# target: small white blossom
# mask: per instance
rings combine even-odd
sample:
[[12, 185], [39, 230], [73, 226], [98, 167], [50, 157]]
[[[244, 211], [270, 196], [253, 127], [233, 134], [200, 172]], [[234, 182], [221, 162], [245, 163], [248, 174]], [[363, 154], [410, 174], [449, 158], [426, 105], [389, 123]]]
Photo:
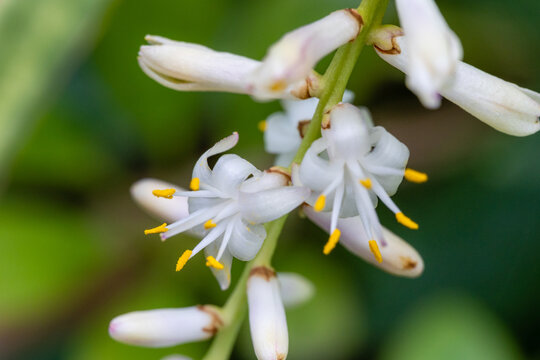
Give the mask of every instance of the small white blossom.
[[453, 75], [458, 62], [462, 59], [463, 52], [461, 44], [457, 36], [449, 27], [433, 0], [395, 0], [401, 25], [406, 36], [405, 41], [408, 51], [408, 63], [406, 72], [407, 76], [406, 84], [419, 98], [423, 105], [429, 108], [436, 108], [440, 106], [439, 89], [444, 86]]
[[280, 286], [275, 271], [265, 266], [260, 266], [252, 269], [247, 284], [247, 291], [249, 314], [249, 320], [252, 340], [254, 349], [258, 360], [284, 360], [288, 352], [288, 331], [284, 307], [280, 292]]
[[[306, 127], [311, 121], [320, 99], [314, 98], [304, 100], [283, 100], [282, 105], [285, 111], [271, 114], [264, 122], [264, 142], [266, 152], [277, 155], [275, 163], [278, 166], [288, 167], [293, 159], [301, 143]], [[354, 92], [346, 90], [343, 97], [343, 102], [352, 102], [354, 98]]]
[[278, 272], [277, 276], [280, 286], [280, 291], [283, 303], [286, 308], [295, 307], [305, 303], [313, 297], [315, 292], [315, 287], [311, 282], [300, 274], [294, 273]]
[[350, 217], [359, 215], [366, 231], [374, 254], [378, 261], [382, 260], [376, 244], [386, 245], [385, 238], [375, 210], [378, 198], [395, 214], [398, 222], [412, 229], [417, 229], [418, 225], [404, 215], [390, 197], [395, 193], [404, 176], [413, 181], [421, 182], [426, 180], [426, 175], [405, 168], [409, 155], [408, 148], [380, 126], [373, 127], [365, 112], [350, 104], [340, 103], [330, 110], [322, 125], [322, 138], [314, 141], [306, 153], [300, 167], [293, 172], [293, 182], [309, 187], [312, 191], [312, 195], [308, 202], [317, 211], [332, 211], [329, 230], [330, 238], [324, 250], [325, 255], [331, 252], [337, 243], [341, 234], [338, 224], [338, 217]]
[[204, 306], [196, 306], [184, 308], [164, 309], [132, 312], [117, 317], [112, 320], [109, 326], [109, 332], [111, 337], [116, 340], [123, 343], [147, 347], [165, 347], [177, 345], [185, 343], [205, 340], [213, 336], [223, 325], [221, 312], [217, 307], [206, 305]]
[[270, 98], [274, 94], [280, 94], [291, 85], [309, 76], [318, 61], [331, 52], [350, 41], [355, 39], [362, 27], [363, 23], [361, 16], [353, 8], [336, 11], [313, 23], [306, 25], [286, 34], [270, 48], [261, 65], [255, 70], [250, 78], [253, 91], [257, 94], [265, 94]]
[[266, 231], [262, 224], [280, 217], [291, 211], [303, 202], [309, 194], [309, 189], [296, 186], [287, 186], [289, 178], [280, 172], [261, 172], [250, 163], [236, 155], [230, 154], [221, 156], [211, 170], [206, 160], [211, 156], [224, 152], [235, 146], [238, 140], [238, 133], [234, 134], [220, 141], [201, 156], [195, 165], [190, 186], [192, 191], [178, 192], [174, 189], [157, 189], [152, 192], [156, 196], [171, 199], [177, 196], [188, 198], [189, 215], [169, 225], [165, 224], [145, 231], [146, 234], [159, 233], [163, 240], [188, 230], [201, 234], [202, 239], [193, 250], [186, 250], [178, 260], [177, 271], [181, 270], [188, 260], [205, 248], [207, 259], [207, 266], [211, 267], [223, 289], [227, 288], [230, 282], [230, 269], [233, 257], [246, 261], [251, 260], [257, 253], [266, 237]]
[[[513, 84], [491, 75], [463, 62], [458, 62], [453, 76], [442, 87], [438, 88], [437, 92], [483, 122], [504, 133], [517, 136], [525, 136], [537, 132], [540, 128], [540, 94], [530, 90], [521, 88]], [[394, 34], [392, 42], [394, 46], [393, 51], [382, 51], [376, 47], [377, 52], [383, 59], [403, 72], [407, 73], [409, 57], [406, 37]]]
[[[385, 245], [380, 247], [379, 251], [384, 261], [379, 263], [373, 255], [373, 251], [370, 246], [369, 237], [359, 216], [338, 219], [337, 226], [341, 231], [340, 243], [351, 252], [368, 262], [392, 274], [408, 277], [416, 277], [420, 276], [424, 268], [424, 264], [422, 258], [412, 246], [384, 227], [382, 227], [382, 232]], [[324, 230], [328, 231], [331, 219], [331, 214], [326, 212], [317, 212], [311, 206], [305, 205], [302, 209], [308, 218]]]

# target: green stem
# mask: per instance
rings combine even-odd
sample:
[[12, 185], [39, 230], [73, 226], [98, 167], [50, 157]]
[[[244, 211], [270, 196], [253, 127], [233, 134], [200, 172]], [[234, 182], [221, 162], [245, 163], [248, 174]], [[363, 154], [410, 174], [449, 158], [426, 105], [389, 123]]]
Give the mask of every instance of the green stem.
[[[360, 54], [366, 42], [369, 32], [380, 25], [389, 0], [363, 0], [358, 10], [364, 21], [364, 25], [361, 31], [353, 42], [341, 47], [336, 53], [330, 65], [322, 78], [323, 89], [321, 93], [318, 106], [293, 162], [300, 163], [311, 143], [320, 137], [320, 128], [324, 113], [342, 100], [343, 95], [350, 76]], [[271, 260], [277, 244], [278, 239], [287, 218], [286, 215], [267, 224], [267, 236], [262, 247], [254, 259], [247, 263], [239, 280], [234, 290], [223, 308], [225, 326], [218, 332], [203, 360], [224, 360], [229, 358], [231, 352], [246, 313], [247, 296], [246, 292], [247, 282], [252, 268], [256, 266], [270, 266]]]

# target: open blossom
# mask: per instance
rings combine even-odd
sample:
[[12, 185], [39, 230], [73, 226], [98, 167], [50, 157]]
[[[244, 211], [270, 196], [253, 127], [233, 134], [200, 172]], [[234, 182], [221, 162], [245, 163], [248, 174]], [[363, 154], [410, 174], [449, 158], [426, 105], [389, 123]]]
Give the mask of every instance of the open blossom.
[[206, 250], [207, 266], [212, 267], [223, 289], [230, 284], [230, 269], [233, 256], [244, 261], [251, 260], [257, 253], [266, 237], [266, 231], [262, 224], [280, 217], [291, 211], [303, 202], [309, 194], [309, 189], [296, 186], [287, 186], [289, 179], [280, 172], [261, 172], [250, 163], [236, 155], [230, 154], [221, 156], [211, 170], [206, 160], [211, 156], [224, 152], [235, 146], [239, 135], [235, 133], [216, 144], [202, 155], [195, 165], [190, 185], [191, 191], [178, 192], [174, 189], [157, 189], [152, 192], [155, 196], [171, 199], [177, 196], [188, 197], [189, 215], [168, 225], [165, 223], [155, 228], [146, 230], [145, 234], [160, 233], [162, 240], [189, 230], [202, 234], [202, 239], [193, 250], [186, 250], [178, 260], [177, 271], [181, 270], [188, 260], [202, 250]]
[[[411, 278], [420, 276], [424, 268], [424, 264], [420, 255], [412, 246], [384, 227], [382, 227], [382, 233], [385, 244], [379, 248], [380, 254], [384, 261], [380, 262], [373, 256], [372, 250], [370, 244], [370, 238], [365, 229], [363, 222], [359, 216], [343, 218], [338, 219], [337, 226], [341, 232], [339, 243], [352, 253], [360, 257], [364, 260], [392, 274]], [[307, 217], [325, 231], [329, 230], [331, 218], [331, 213], [327, 212], [318, 212], [308, 205], [304, 205], [302, 208]]]
[[356, 38], [363, 25], [362, 18], [355, 9], [345, 9], [336, 11], [313, 23], [306, 25], [286, 34], [270, 48], [261, 65], [257, 67], [250, 77], [251, 86], [256, 94], [280, 94], [292, 84], [309, 76], [317, 62], [325, 56], [339, 47]]
[[279, 93], [269, 93], [259, 94], [250, 89], [248, 78], [253, 71], [260, 66], [260, 62], [246, 57], [225, 52], [219, 52], [198, 44], [176, 41], [158, 36], [147, 35], [145, 39], [151, 44], [140, 46], [138, 61], [141, 68], [148, 76], [162, 85], [178, 91], [219, 91], [255, 95], [261, 99], [284, 98], [309, 98], [308, 85], [314, 86], [319, 79], [314, 75], [301, 79]]
[[457, 36], [449, 27], [433, 0], [396, 0], [396, 5], [401, 25], [406, 36], [405, 44], [409, 50], [407, 56], [407, 75], [406, 84], [419, 98], [423, 105], [429, 108], [436, 108], [440, 106], [440, 100], [439, 89], [445, 85], [454, 74], [458, 61], [462, 60], [463, 52], [461, 44]]
[[[275, 162], [276, 165], [286, 167], [291, 163], [299, 147], [306, 130], [314, 114], [319, 101], [316, 97], [304, 100], [283, 100], [282, 105], [285, 111], [271, 114], [264, 122], [264, 142], [266, 152], [278, 155]], [[354, 92], [346, 90], [343, 97], [343, 102], [352, 102], [354, 98]]]
[[[436, 89], [438, 93], [485, 123], [502, 132], [517, 136], [525, 136], [537, 132], [540, 128], [540, 94], [530, 90], [521, 88], [516, 85], [486, 73], [472, 66], [462, 62], [458, 62], [453, 76], [443, 85]], [[381, 58], [405, 73], [409, 71], [409, 64], [407, 36], [403, 36], [394, 30], [383, 29], [387, 36], [382, 46], [392, 46], [391, 51], [381, 50], [377, 43], [373, 43], [377, 52]], [[384, 33], [377, 37], [384, 40]]]
[[375, 210], [378, 198], [395, 214], [398, 222], [412, 229], [417, 229], [418, 225], [406, 216], [390, 198], [396, 191], [404, 176], [411, 181], [423, 182], [427, 179], [425, 175], [406, 168], [409, 155], [408, 148], [380, 126], [373, 127], [363, 111], [350, 104], [340, 103], [330, 110], [322, 125], [322, 138], [314, 141], [308, 150], [299, 168], [293, 177], [293, 181], [308, 187], [312, 190], [312, 195], [308, 202], [317, 211], [332, 211], [329, 228], [330, 238], [324, 249], [325, 254], [330, 253], [337, 243], [341, 234], [338, 224], [339, 217], [359, 216], [369, 239], [370, 248], [379, 263], [383, 261], [377, 244], [386, 245], [385, 238]]

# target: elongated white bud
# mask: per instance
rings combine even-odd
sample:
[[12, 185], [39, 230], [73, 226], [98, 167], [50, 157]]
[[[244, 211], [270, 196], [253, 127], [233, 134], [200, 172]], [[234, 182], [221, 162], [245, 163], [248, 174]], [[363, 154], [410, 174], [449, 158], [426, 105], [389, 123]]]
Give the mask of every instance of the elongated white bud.
[[207, 339], [213, 336], [220, 328], [223, 324], [221, 317], [220, 310], [213, 306], [206, 305], [185, 308], [171, 309], [161, 309], [145, 311], [139, 311], [126, 314], [117, 317], [110, 322], [109, 331], [111, 337], [116, 340], [123, 343], [148, 347], [166, 347], [191, 342], [199, 341]]
[[307, 279], [301, 275], [296, 273], [279, 272], [277, 275], [280, 286], [280, 290], [283, 303], [286, 308], [292, 308], [303, 304], [311, 299], [315, 292], [314, 285]]
[[258, 360], [284, 360], [288, 352], [288, 332], [286, 318], [283, 304], [280, 292], [280, 286], [275, 272], [271, 269], [264, 266], [252, 268], [247, 286], [247, 290], [249, 310], [249, 318], [252, 340], [255, 352]]
[[[337, 226], [341, 231], [340, 243], [351, 252], [368, 262], [390, 273], [401, 276], [410, 277], [417, 277], [423, 272], [424, 266], [423, 260], [416, 250], [410, 245], [399, 237], [383, 227], [383, 235], [386, 245], [381, 244], [379, 248], [382, 258], [382, 262], [378, 262], [369, 245], [369, 240], [360, 217], [343, 218], [338, 220]], [[331, 220], [331, 213], [317, 212], [310, 206], [303, 206], [304, 212], [308, 218], [324, 230], [327, 231]]]
[[[458, 62], [453, 77], [443, 86], [437, 90], [440, 94], [480, 120], [496, 129], [509, 135], [522, 136], [530, 135], [540, 130], [540, 94], [530, 90], [521, 88], [516, 85], [491, 75], [463, 62]], [[380, 57], [403, 72], [408, 72], [407, 44], [404, 40], [405, 36], [397, 34], [392, 39], [393, 49], [381, 51], [376, 41], [374, 44], [375, 48]], [[382, 34], [378, 38], [385, 38]]]
[[146, 178], [138, 181], [133, 184], [130, 189], [132, 197], [141, 208], [154, 217], [159, 220], [163, 220], [171, 222], [188, 217], [188, 201], [187, 197], [176, 196], [169, 198], [158, 197], [153, 194], [153, 190], [164, 189], [173, 189], [179, 192], [184, 191], [183, 189], [167, 182], [156, 179]]
[[458, 62], [462, 59], [463, 52], [461, 44], [458, 38], [450, 28], [433, 0], [395, 0], [401, 25], [406, 35], [405, 42], [408, 49], [407, 85], [419, 98], [423, 105], [429, 108], [436, 108], [440, 106], [440, 98], [438, 91], [453, 75]]
[[363, 23], [361, 16], [354, 9], [345, 9], [334, 12], [319, 20], [288, 33], [270, 48], [262, 63], [255, 71], [251, 77], [251, 85], [255, 94], [278, 94], [283, 92], [291, 85], [309, 76], [313, 68], [320, 59], [344, 44], [355, 39], [362, 27]]

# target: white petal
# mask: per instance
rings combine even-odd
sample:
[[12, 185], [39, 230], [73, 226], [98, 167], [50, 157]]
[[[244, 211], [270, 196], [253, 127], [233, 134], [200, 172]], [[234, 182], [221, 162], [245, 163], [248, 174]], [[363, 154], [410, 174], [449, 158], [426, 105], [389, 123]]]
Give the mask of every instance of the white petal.
[[200, 157], [195, 166], [193, 170], [193, 178], [199, 178], [202, 183], [211, 183], [211, 170], [208, 165], [207, 159], [212, 156], [229, 150], [237, 144], [239, 137], [237, 132], [234, 132], [233, 134], [221, 140], [208, 150]]
[[[338, 220], [338, 227], [341, 231], [340, 243], [351, 252], [368, 262], [392, 274], [407, 277], [417, 277], [423, 272], [424, 264], [422, 258], [414, 248], [403, 240], [388, 230], [383, 227], [383, 235], [387, 245], [383, 246], [379, 243], [379, 249], [383, 259], [382, 263], [378, 263], [369, 248], [368, 238], [364, 227], [359, 217], [351, 217]], [[315, 212], [312, 207], [304, 206], [303, 209], [306, 216], [326, 232], [329, 228], [330, 222], [330, 213]]]
[[277, 171], [270, 170], [266, 171], [260, 176], [251, 178], [247, 180], [241, 185], [240, 190], [246, 193], [253, 193], [265, 190], [282, 187], [287, 185], [289, 181], [289, 177], [282, 173]]
[[286, 112], [287, 117], [291, 120], [291, 123], [296, 124], [300, 121], [305, 120], [311, 120], [313, 116], [318, 105], [319, 99], [317, 98], [310, 98], [303, 100], [283, 100], [281, 103]]
[[171, 222], [182, 219], [188, 216], [188, 201], [186, 197], [173, 197], [172, 199], [158, 198], [152, 194], [152, 190], [174, 189], [178, 191], [183, 191], [183, 189], [172, 184], [159, 180], [150, 178], [146, 178], [138, 181], [132, 185], [130, 190], [133, 198], [141, 208], [159, 220], [164, 220], [168, 222]]
[[502, 132], [517, 136], [525, 136], [537, 132], [540, 128], [539, 118], [540, 114], [540, 100], [538, 94], [529, 90], [525, 91], [514, 84], [505, 81], [482, 71], [465, 63], [460, 63], [457, 69], [455, 79], [440, 91], [442, 95], [485, 123]]
[[299, 168], [299, 181], [303, 184], [311, 189], [315, 193], [321, 193], [343, 170], [343, 166], [336, 163], [332, 163], [318, 155], [326, 149], [326, 140], [321, 138], [314, 141], [306, 153]]
[[266, 231], [263, 225], [251, 225], [246, 223], [240, 219], [237, 218], [228, 247], [231, 255], [243, 261], [248, 261], [254, 258], [262, 245], [263, 242], [266, 237]]
[[243, 218], [252, 223], [260, 224], [274, 220], [288, 213], [305, 201], [310, 194], [310, 190], [306, 187], [288, 186], [251, 193], [239, 191], [238, 203]]
[[163, 358], [160, 360], [192, 360], [192, 359], [186, 356], [175, 354], [171, 355], [170, 355]]
[[270, 48], [261, 65], [256, 69], [251, 77], [254, 93], [276, 92], [275, 93], [283, 92], [289, 85], [307, 77], [316, 63], [326, 55], [356, 37], [361, 27], [361, 20], [355, 10], [348, 9], [336, 11], [317, 21], [288, 33]]
[[194, 307], [171, 309], [163, 309], [133, 312], [119, 316], [112, 320], [109, 327], [110, 336], [116, 340], [128, 344], [149, 347], [164, 347], [208, 339], [223, 325], [221, 318], [220, 310], [212, 306], [194, 306]]
[[243, 181], [251, 175], [259, 175], [260, 171], [254, 166], [246, 160], [235, 154], [226, 154], [219, 158], [212, 170], [213, 184], [222, 191], [227, 194], [236, 192]]
[[139, 54], [139, 64], [146, 74], [163, 85], [179, 91], [224, 91], [238, 93], [246, 93], [247, 86], [246, 77], [261, 63], [248, 58], [224, 52], [218, 52], [206, 47], [199, 45], [169, 40], [161, 37], [151, 37], [147, 37], [152, 45], [141, 46]]
[[314, 296], [315, 290], [313, 283], [300, 274], [295, 273], [279, 272], [277, 275], [280, 286], [280, 290], [283, 303], [285, 307], [290, 308], [298, 306], [303, 304], [309, 300]]
[[290, 151], [292, 152], [288, 152], [280, 154], [276, 157], [275, 161], [275, 165], [278, 166], [287, 167], [291, 164], [295, 157], [296, 153], [296, 151]]
[[278, 154], [286, 152], [295, 152], [299, 146], [301, 141], [297, 125], [292, 123], [290, 118], [288, 118], [284, 113], [274, 113], [266, 121], [266, 128], [264, 132], [264, 137], [265, 151], [272, 154]]
[[247, 286], [247, 291], [249, 310], [249, 319], [253, 346], [258, 360], [270, 360], [285, 359], [288, 352], [288, 332], [286, 318], [284, 309], [280, 294], [279, 282], [274, 271], [266, 267], [261, 266], [252, 269], [250, 275]]
[[[229, 288], [231, 280], [232, 258], [231, 253], [227, 250], [225, 250], [222, 256], [218, 261], [225, 267], [220, 270], [210, 266], [210, 269], [217, 280], [220, 286], [221, 290], [226, 290]], [[211, 255], [216, 258], [223, 240], [213, 242], [205, 248], [205, 256], [207, 257]]]
[[373, 148], [371, 152], [365, 156], [364, 163], [369, 170], [369, 164], [379, 168], [384, 168], [393, 170], [401, 175], [388, 174], [380, 172], [376, 170], [370, 171], [390, 196], [394, 195], [402, 181], [405, 168], [409, 158], [409, 151], [407, 147], [382, 127], [378, 126], [370, 130], [370, 138]]

